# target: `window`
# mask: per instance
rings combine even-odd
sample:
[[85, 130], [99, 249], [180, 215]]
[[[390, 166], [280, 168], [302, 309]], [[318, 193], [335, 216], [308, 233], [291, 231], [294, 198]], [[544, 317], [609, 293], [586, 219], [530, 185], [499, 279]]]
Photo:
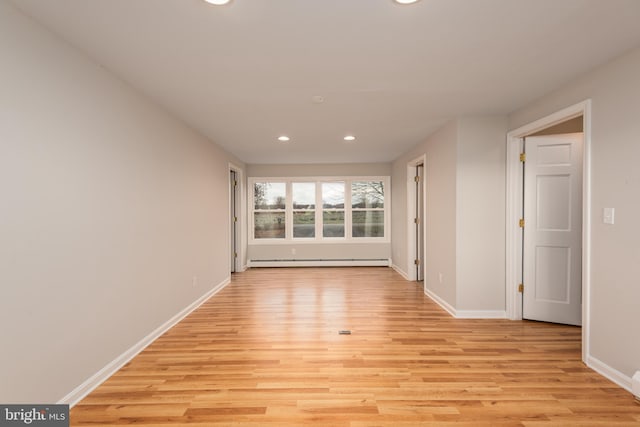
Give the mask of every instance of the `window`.
[[255, 239], [284, 239], [286, 236], [286, 183], [262, 182], [256, 182], [254, 185], [254, 213], [253, 218]]
[[293, 202], [292, 200], [293, 210], [293, 238], [315, 238], [315, 216], [316, 194], [316, 184], [312, 182], [293, 182], [292, 186]]
[[249, 239], [255, 243], [266, 242], [324, 242], [389, 241], [389, 225], [388, 202], [389, 177], [379, 177], [354, 178], [348, 177], [326, 177], [324, 178], [250, 178], [249, 182], [253, 189], [252, 211], [250, 220], [253, 224], [253, 232]]
[[354, 181], [351, 185], [352, 217], [352, 236], [357, 238], [364, 237], [384, 237], [385, 222], [384, 219], [385, 214], [384, 209], [384, 181]]
[[345, 237], [345, 182], [326, 182], [322, 184], [322, 200], [323, 212], [322, 221], [323, 237]]

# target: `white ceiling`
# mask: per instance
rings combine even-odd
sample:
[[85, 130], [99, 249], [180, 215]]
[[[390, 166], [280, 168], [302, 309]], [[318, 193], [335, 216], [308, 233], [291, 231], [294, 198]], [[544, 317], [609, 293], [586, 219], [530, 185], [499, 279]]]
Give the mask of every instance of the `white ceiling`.
[[[227, 7], [213, 6], [199, 0], [13, 0], [19, 8], [86, 53], [203, 134], [247, 163], [311, 163], [388, 162], [422, 141], [445, 122], [457, 116], [509, 113], [590, 69], [640, 44], [640, 0], [423, 0], [411, 6], [400, 6], [389, 0], [234, 0]], [[277, 142], [277, 136], [284, 133], [293, 139], [288, 145]], [[357, 142], [345, 145], [342, 137], [354, 133]], [[323, 96], [324, 103], [313, 103], [313, 96]]]

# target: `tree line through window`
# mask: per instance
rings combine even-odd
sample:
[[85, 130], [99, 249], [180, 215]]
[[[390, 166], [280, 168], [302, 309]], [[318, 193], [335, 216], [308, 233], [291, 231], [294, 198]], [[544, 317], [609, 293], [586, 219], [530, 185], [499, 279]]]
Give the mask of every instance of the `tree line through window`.
[[306, 239], [310, 240], [331, 239], [385, 238], [385, 188], [387, 179], [336, 179], [317, 181], [273, 181], [256, 179], [253, 183], [253, 238], [257, 240], [262, 239]]

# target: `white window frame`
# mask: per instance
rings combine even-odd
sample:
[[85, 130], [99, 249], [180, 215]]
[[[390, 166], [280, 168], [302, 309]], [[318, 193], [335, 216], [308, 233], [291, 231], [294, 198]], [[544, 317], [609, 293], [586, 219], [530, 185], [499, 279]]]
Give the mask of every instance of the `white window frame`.
[[[318, 205], [318, 185], [316, 181], [302, 180], [298, 180], [292, 179], [287, 182], [287, 204], [285, 207], [285, 211], [289, 213], [291, 218], [290, 235], [289, 235], [285, 229], [285, 240], [296, 242], [315, 242], [318, 236]], [[294, 182], [295, 184], [302, 183], [315, 183], [315, 188], [314, 223], [315, 230], [314, 231], [314, 237], [293, 237], [293, 212], [303, 212], [306, 210], [296, 209], [293, 208], [293, 193], [292, 189]], [[257, 239], [262, 241], [267, 239]], [[290, 239], [286, 238], [290, 236]]]
[[[287, 240], [289, 227], [288, 226], [288, 222], [290, 221], [291, 213], [290, 209], [287, 208], [291, 203], [291, 194], [290, 188], [291, 184], [281, 180], [259, 181], [259, 180], [251, 183], [249, 189], [251, 201], [251, 219], [250, 217], [251, 225], [250, 230], [251, 239], [255, 238], [255, 213], [284, 213], [285, 217], [285, 238], [254, 239], [258, 241], [264, 241], [264, 240], [272, 242], [279, 241], [283, 241]], [[255, 207], [254, 192], [255, 194], [254, 186], [255, 182], [260, 182], [279, 183], [277, 184], [285, 183], [285, 209], [256, 209]]]
[[[349, 217], [350, 221], [350, 225], [351, 235], [353, 232], [353, 212], [383, 212], [385, 218], [384, 227], [384, 235], [386, 236], [388, 230], [387, 225], [387, 217], [386, 219], [387, 211], [387, 183], [382, 180], [363, 180], [361, 181], [353, 179], [349, 184], [350, 185], [349, 192], [349, 201], [350, 213]], [[368, 181], [383, 181], [385, 190], [384, 199], [384, 207], [380, 208], [373, 208], [369, 207], [361, 208], [353, 208], [352, 191], [352, 184], [355, 182], [366, 182]], [[372, 237], [352, 237], [357, 240], [364, 239], [372, 239]]]
[[[389, 176], [329, 176], [325, 177], [249, 177], [248, 182], [249, 230], [249, 244], [265, 244], [269, 245], [292, 244], [325, 244], [348, 243], [389, 243], [391, 231], [390, 221], [391, 211], [391, 189]], [[352, 237], [352, 212], [364, 210], [357, 208], [353, 210], [351, 200], [352, 182], [381, 181], [384, 185], [384, 207], [375, 209], [363, 209], [366, 210], [378, 210], [384, 212], [384, 237]], [[253, 188], [256, 183], [285, 183], [286, 189], [285, 220], [285, 238], [255, 238], [255, 226], [254, 221], [255, 205]], [[306, 183], [315, 183], [316, 196], [315, 215], [315, 237], [311, 238], [293, 237], [293, 200], [292, 183]], [[323, 237], [323, 220], [322, 183], [345, 182], [345, 204], [344, 209], [345, 219], [344, 223], [345, 231], [345, 237]]]
[[[317, 199], [320, 204], [319, 222], [318, 227], [320, 233], [319, 237], [324, 241], [331, 242], [343, 242], [347, 239], [349, 234], [347, 229], [349, 220], [347, 212], [347, 204], [350, 199], [350, 190], [348, 190], [350, 183], [345, 179], [337, 179], [331, 176], [331, 179], [325, 179], [316, 184], [316, 193]], [[325, 209], [322, 198], [322, 184], [326, 184], [324, 183], [331, 184], [340, 183], [344, 185], [344, 197], [343, 202], [344, 206], [342, 209], [330, 208]], [[326, 211], [343, 212], [344, 216], [344, 220], [343, 224], [344, 230], [344, 236], [332, 237], [324, 237], [323, 233], [324, 219], [324, 212]]]

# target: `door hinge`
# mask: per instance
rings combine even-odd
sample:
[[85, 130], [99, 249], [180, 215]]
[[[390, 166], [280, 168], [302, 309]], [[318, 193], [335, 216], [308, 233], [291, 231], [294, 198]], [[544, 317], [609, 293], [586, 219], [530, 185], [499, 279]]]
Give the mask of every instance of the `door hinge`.
[[519, 157], [521, 162], [526, 162], [526, 153], [521, 153]]
[[524, 219], [520, 219], [519, 222], [519, 226], [520, 228], [524, 228], [525, 224], [525, 220]]
[[234, 252], [234, 258], [237, 258], [238, 256], [237, 252]]
[[418, 259], [417, 258], [414, 262], [415, 265], [420, 265], [420, 260]]
[[237, 187], [238, 183], [237, 180], [234, 180], [234, 187]]
[[414, 221], [415, 224], [419, 224], [420, 222], [420, 218], [415, 218]]
[[237, 222], [238, 218], [236, 217], [234, 217], [234, 223]]
[[519, 293], [523, 293], [524, 289], [524, 283], [523, 285], [522, 283], [518, 285], [518, 291]]
[[420, 175], [419, 177], [418, 175], [414, 177], [414, 181], [417, 183], [421, 182], [420, 181]]

